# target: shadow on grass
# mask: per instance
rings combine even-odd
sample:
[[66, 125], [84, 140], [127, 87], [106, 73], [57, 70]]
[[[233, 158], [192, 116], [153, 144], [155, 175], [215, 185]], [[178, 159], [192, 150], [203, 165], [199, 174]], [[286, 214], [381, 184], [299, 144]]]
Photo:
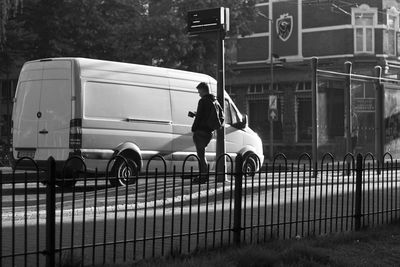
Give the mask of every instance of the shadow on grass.
[[[123, 267], [133, 266], [146, 267], [162, 266], [193, 267], [209, 267], [213, 266], [222, 267], [234, 266], [241, 267], [283, 266], [364, 266], [368, 262], [380, 265], [383, 251], [375, 249], [388, 247], [394, 250], [400, 248], [400, 244], [396, 248], [393, 246], [399, 244], [400, 238], [400, 223], [396, 221], [388, 225], [381, 225], [375, 228], [367, 228], [357, 232], [348, 232], [303, 238], [298, 237], [290, 240], [271, 240], [265, 243], [261, 244], [244, 245], [240, 247], [227, 246], [214, 250], [200, 250], [190, 255], [181, 255], [177, 253], [166, 258], [146, 260], [139, 261], [134, 264], [117, 265]], [[398, 259], [392, 255], [389, 249], [387, 255], [394, 262]], [[112, 267], [116, 267], [116, 265], [106, 265]], [[379, 252], [379, 256], [375, 254]]]

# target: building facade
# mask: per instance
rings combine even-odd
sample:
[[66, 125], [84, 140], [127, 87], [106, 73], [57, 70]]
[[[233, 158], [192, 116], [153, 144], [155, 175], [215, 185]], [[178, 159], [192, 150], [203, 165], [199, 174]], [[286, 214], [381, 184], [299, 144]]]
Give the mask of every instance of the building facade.
[[[313, 56], [319, 58], [319, 69], [336, 72], [344, 72], [344, 63], [349, 60], [352, 64], [352, 73], [374, 76], [374, 66], [380, 66], [384, 69], [383, 76], [397, 79], [400, 75], [400, 44], [399, 21], [400, 1], [390, 0], [350, 0], [346, 1], [324, 0], [270, 0], [257, 2], [257, 18], [253, 26], [254, 33], [248, 36], [240, 37], [236, 41], [236, 60], [232, 74], [227, 74], [226, 86], [243, 112], [248, 114], [250, 126], [262, 137], [266, 156], [270, 150], [271, 131], [273, 134], [273, 154], [281, 152], [291, 158], [296, 158], [303, 152], [311, 153], [312, 131], [311, 71], [310, 60]], [[344, 108], [345, 80], [341, 77], [322, 78], [318, 80], [319, 146], [321, 153], [330, 152], [337, 156], [345, 155], [345, 131]], [[351, 86], [351, 101], [352, 109], [359, 122], [359, 135], [356, 152], [374, 152], [374, 138], [375, 90], [373, 81], [363, 80], [354, 80]], [[269, 108], [271, 97], [276, 99], [276, 118], [271, 124]]]
[[[353, 73], [364, 75], [374, 75], [374, 66], [381, 66], [384, 70], [384, 76], [398, 79], [400, 71], [400, 41], [399, 22], [400, 0], [261, 0], [256, 3], [257, 15], [253, 25], [253, 34], [229, 40], [234, 42], [234, 62], [226, 76], [226, 88], [241, 110], [249, 116], [249, 124], [263, 139], [265, 154], [268, 158], [272, 131], [273, 154], [281, 152], [292, 158], [296, 158], [303, 152], [311, 152], [312, 133], [311, 100], [311, 82], [310, 61], [311, 57], [319, 57], [319, 69], [340, 72], [344, 72], [344, 62], [351, 61]], [[321, 79], [318, 84], [319, 90], [319, 144], [321, 152], [331, 152], [337, 156], [345, 154], [344, 98], [345, 81], [339, 78]], [[356, 151], [363, 152], [374, 152], [374, 138], [375, 90], [373, 82], [360, 80], [353, 82], [351, 92], [353, 109], [359, 120], [359, 138]], [[18, 70], [14, 70], [8, 76], [0, 74], [0, 135], [0, 143], [6, 143], [10, 137], [12, 97], [14, 95]], [[270, 99], [274, 100], [275, 112], [269, 113]], [[272, 115], [275, 119], [270, 122]]]

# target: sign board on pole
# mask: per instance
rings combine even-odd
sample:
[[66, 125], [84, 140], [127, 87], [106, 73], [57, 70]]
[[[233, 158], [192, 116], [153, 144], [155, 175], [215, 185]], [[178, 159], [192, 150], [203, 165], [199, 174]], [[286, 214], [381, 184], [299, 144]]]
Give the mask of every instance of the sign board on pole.
[[190, 11], [188, 13], [188, 17], [187, 28], [189, 34], [197, 34], [202, 33], [219, 31], [220, 29], [224, 29], [225, 31], [229, 31], [229, 8], [220, 7], [220, 8], [207, 9]]
[[278, 120], [278, 113], [277, 109], [269, 109], [268, 112], [268, 116], [269, 120], [276, 121]]
[[268, 112], [268, 116], [269, 120], [273, 121], [277, 121], [278, 119], [277, 101], [277, 96], [275, 95], [269, 95], [269, 101]]
[[269, 109], [273, 109], [277, 110], [277, 96], [275, 95], [269, 95]]

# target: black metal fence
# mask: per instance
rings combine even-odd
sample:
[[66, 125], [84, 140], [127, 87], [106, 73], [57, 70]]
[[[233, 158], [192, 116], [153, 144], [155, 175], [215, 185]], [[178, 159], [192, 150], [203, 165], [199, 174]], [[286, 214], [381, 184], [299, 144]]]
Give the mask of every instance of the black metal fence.
[[[82, 165], [78, 172], [70, 172], [69, 180], [61, 180], [57, 178], [54, 159], [49, 158], [47, 171], [17, 172], [1, 175], [0, 266], [54, 266], [66, 264], [89, 265], [137, 260], [174, 254], [190, 253], [199, 249], [211, 249], [217, 247], [242, 243], [258, 243], [273, 239], [285, 239], [356, 230], [397, 220], [399, 216], [399, 190], [398, 163], [387, 153], [383, 164], [375, 159], [372, 154], [358, 155], [356, 159], [350, 154], [338, 161], [333, 155], [327, 153], [315, 167], [308, 154], [302, 154], [297, 161], [290, 161], [282, 154], [278, 154], [271, 164], [264, 164], [259, 171], [253, 172], [239, 156], [235, 158], [235, 164], [224, 174], [209, 172], [206, 183], [194, 183], [194, 178], [199, 174], [193, 170], [183, 173], [174, 169], [170, 174], [163, 170], [146, 170], [126, 180], [126, 186], [111, 186], [109, 181], [115, 178], [112, 173], [88, 175]], [[152, 159], [164, 161], [161, 156]], [[232, 160], [226, 155], [228, 161]]]

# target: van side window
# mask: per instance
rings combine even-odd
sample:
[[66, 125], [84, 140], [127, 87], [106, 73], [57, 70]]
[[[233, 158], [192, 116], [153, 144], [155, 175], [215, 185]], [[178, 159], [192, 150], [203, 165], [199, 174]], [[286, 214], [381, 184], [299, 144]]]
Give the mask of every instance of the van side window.
[[231, 125], [235, 127], [239, 124], [238, 123], [242, 122], [243, 118], [242, 114], [240, 113], [234, 105], [234, 104], [229, 101], [230, 100], [225, 99], [225, 123]]
[[231, 115], [232, 125], [234, 125], [238, 123], [239, 122], [239, 118], [237, 113], [232, 104], [230, 104], [230, 109]]
[[231, 125], [232, 125], [232, 119], [230, 105], [229, 101], [226, 98], [225, 100], [224, 106], [225, 112], [225, 123]]

